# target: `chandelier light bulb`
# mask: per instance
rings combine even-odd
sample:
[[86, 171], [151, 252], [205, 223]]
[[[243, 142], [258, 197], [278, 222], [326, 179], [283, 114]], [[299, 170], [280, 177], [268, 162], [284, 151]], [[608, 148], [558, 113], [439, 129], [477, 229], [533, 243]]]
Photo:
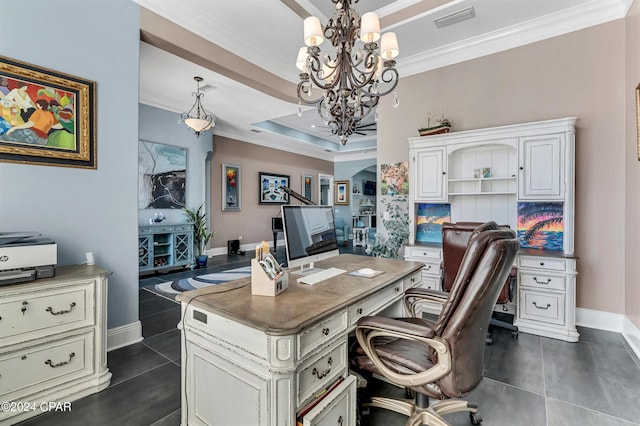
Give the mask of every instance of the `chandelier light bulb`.
[[363, 14], [361, 18], [360, 31], [360, 38], [364, 43], [368, 43], [377, 42], [380, 38], [380, 25], [378, 15], [374, 12], [368, 12]]
[[317, 46], [323, 43], [324, 39], [323, 35], [322, 28], [319, 18], [312, 16], [304, 19], [304, 41], [306, 45], [310, 47]]
[[389, 32], [382, 35], [381, 42], [381, 55], [385, 60], [389, 60], [393, 59], [398, 56], [399, 52], [397, 37], [395, 32]]
[[308, 55], [307, 51], [307, 47], [301, 47], [298, 52], [297, 58], [296, 61], [296, 66], [300, 71], [305, 72], [306, 72], [307, 68], [306, 64]]

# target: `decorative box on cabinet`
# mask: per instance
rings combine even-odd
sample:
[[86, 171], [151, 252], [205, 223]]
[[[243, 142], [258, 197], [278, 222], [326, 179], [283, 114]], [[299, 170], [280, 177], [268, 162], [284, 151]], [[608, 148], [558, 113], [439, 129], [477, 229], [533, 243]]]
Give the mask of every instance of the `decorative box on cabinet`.
[[578, 341], [579, 334], [577, 332], [575, 322], [576, 259], [572, 257], [561, 257], [548, 252], [539, 255], [535, 250], [528, 250], [519, 254], [518, 259], [518, 306], [516, 320], [516, 324], [521, 331], [572, 342]]
[[109, 385], [112, 376], [107, 367], [106, 344], [106, 305], [108, 272], [96, 266], [58, 266], [55, 277], [0, 287], [0, 401], [30, 406], [28, 410], [0, 410], [0, 425], [12, 424], [47, 411], [43, 402], [69, 402], [100, 391]]
[[140, 272], [147, 271], [152, 271], [170, 268], [190, 266], [193, 262], [193, 226], [190, 224], [180, 224], [178, 225], [159, 225], [141, 226], [139, 229], [139, 268]]

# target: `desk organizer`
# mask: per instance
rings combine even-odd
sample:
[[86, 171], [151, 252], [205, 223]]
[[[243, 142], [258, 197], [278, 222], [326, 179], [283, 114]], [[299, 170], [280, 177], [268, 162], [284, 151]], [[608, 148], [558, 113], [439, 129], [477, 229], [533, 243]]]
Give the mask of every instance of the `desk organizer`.
[[284, 273], [275, 279], [272, 280], [267, 274], [257, 260], [254, 257], [251, 261], [251, 291], [252, 295], [271, 296], [276, 296], [288, 287], [288, 273]]

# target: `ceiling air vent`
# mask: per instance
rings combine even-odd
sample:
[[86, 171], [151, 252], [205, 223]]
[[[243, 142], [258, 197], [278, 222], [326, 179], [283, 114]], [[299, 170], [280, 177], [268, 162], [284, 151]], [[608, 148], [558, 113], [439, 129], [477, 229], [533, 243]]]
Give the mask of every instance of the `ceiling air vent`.
[[216, 87], [212, 85], [208, 84], [203, 85], [205, 86], [200, 87], [200, 90], [203, 92], [207, 92], [215, 89]]
[[261, 131], [257, 129], [250, 129], [250, 131], [257, 134], [261, 133]]
[[435, 25], [440, 29], [450, 25], [464, 21], [475, 17], [475, 11], [472, 5], [470, 7], [457, 11], [451, 13], [447, 15], [441, 17], [434, 20]]

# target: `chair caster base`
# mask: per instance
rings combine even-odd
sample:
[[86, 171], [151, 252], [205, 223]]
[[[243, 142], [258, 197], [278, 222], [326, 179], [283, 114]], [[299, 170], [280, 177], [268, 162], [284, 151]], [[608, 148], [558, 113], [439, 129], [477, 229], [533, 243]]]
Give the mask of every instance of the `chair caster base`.
[[476, 413], [470, 412], [472, 413], [469, 413], [471, 423], [474, 425], [479, 425], [481, 424], [483, 419], [482, 418], [479, 414], [480, 413]]

